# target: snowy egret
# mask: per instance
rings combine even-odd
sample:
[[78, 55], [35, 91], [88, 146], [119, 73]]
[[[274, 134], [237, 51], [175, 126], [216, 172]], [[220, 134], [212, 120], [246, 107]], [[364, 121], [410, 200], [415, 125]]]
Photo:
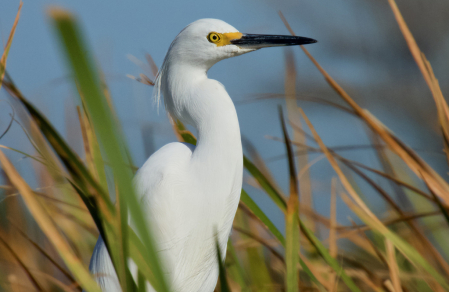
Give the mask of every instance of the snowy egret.
[[[158, 100], [162, 92], [166, 109], [172, 117], [192, 126], [198, 131], [197, 145], [176, 142], [166, 145], [152, 155], [139, 170], [134, 179], [134, 184], [149, 224], [152, 228], [169, 283], [172, 291], [195, 292], [209, 292], [214, 290], [218, 276], [218, 269], [215, 240], [224, 258], [228, 239], [240, 197], [243, 167], [241, 139], [238, 119], [234, 105], [221, 82], [207, 78], [207, 71], [218, 61], [266, 47], [300, 45], [317, 42], [310, 38], [291, 36], [244, 34], [225, 22], [214, 19], [201, 19], [190, 24], [180, 32], [170, 46], [156, 80], [154, 94]], [[90, 269], [103, 291], [112, 292], [121, 291], [117, 277], [101, 236], [95, 246], [90, 265]], [[146, 291], [155, 291], [149, 286]]]

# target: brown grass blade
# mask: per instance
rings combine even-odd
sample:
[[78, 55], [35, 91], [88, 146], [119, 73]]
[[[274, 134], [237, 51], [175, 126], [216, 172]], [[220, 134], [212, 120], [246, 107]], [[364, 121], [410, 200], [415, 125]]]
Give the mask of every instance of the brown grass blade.
[[34, 241], [17, 225], [12, 221], [8, 219], [9, 224], [10, 224], [27, 240], [47, 259], [72, 283], [76, 282], [76, 280], [72, 277], [70, 273], [68, 272], [60, 265], [42, 248]]
[[271, 243], [267, 242], [267, 240], [258, 235], [239, 227], [235, 225], [233, 225], [233, 230], [234, 230], [247, 236], [255, 241], [259, 243], [266, 248], [277, 258], [285, 265], [285, 261], [282, 255], [273, 248]]
[[[341, 97], [345, 102], [349, 104], [356, 114], [371, 128], [373, 132], [377, 133], [390, 149], [398, 155], [409, 167], [416, 175], [428, 181], [429, 183], [429, 187], [449, 205], [449, 185], [424, 161], [412, 150], [401, 141], [387, 128], [366, 110], [360, 107], [344, 90], [323, 68], [307, 50], [302, 45], [301, 48], [308, 57], [314, 64], [324, 77], [328, 83]], [[295, 35], [282, 13], [280, 13], [281, 18], [292, 35]]]
[[444, 138], [447, 159], [449, 160], [449, 109], [445, 99], [444, 98], [440, 87], [438, 81], [435, 76], [432, 68], [425, 56], [420, 50], [401, 13], [395, 1], [396, 0], [388, 0], [389, 3], [400, 29], [405, 39], [411, 53], [423, 76], [433, 96], [437, 109], [439, 121]]
[[[345, 192], [340, 192], [340, 196], [347, 206], [361, 218], [363, 219], [365, 215], [363, 213], [362, 209], [347, 196]], [[435, 283], [436, 287], [442, 289], [436, 281], [429, 275], [422, 273], [422, 270], [417, 267], [419, 271], [408, 275], [406, 277], [410, 276], [414, 279], [418, 279], [426, 281], [428, 283]], [[372, 246], [376, 249], [376, 253], [381, 261], [388, 267], [388, 259], [384, 257], [384, 255], [379, 251], [377, 247], [369, 241]], [[389, 291], [395, 292], [392, 282], [388, 278], [383, 284], [387, 287]], [[385, 276], [389, 277], [389, 273]], [[364, 221], [367, 218], [365, 217]], [[436, 291], [440, 291], [439, 289]], [[410, 278], [407, 279], [410, 280]]]
[[[369, 238], [366, 234], [366, 233], [361, 230], [358, 230], [358, 234], [366, 240], [367, 245], [371, 247], [374, 250], [375, 254], [379, 259], [385, 266], [388, 266], [387, 260], [386, 259], [382, 252], [379, 249]], [[356, 225], [354, 221], [351, 218], [350, 222], [351, 221], [352, 226], [355, 226]], [[343, 192], [339, 193], [344, 195], [344, 193]], [[348, 202], [346, 199], [344, 202]], [[349, 204], [348, 207], [350, 208]]]
[[392, 240], [395, 245], [415, 266], [423, 268], [437, 280], [442, 286], [449, 287], [444, 277], [443, 277], [429, 264], [427, 260], [407, 243], [396, 234], [392, 233], [372, 212], [366, 205], [356, 192], [338, 165], [336, 160], [331, 154], [318, 135], [310, 121], [302, 110], [300, 109], [302, 115], [320, 147], [323, 151], [334, 170], [337, 174], [341, 182], [351, 197], [356, 203], [358, 212], [355, 211], [358, 216], [370, 225], [374, 227], [375, 230], [391, 240]]
[[[329, 152], [337, 159], [342, 162], [346, 165], [357, 174], [363, 178], [369, 177], [365, 175], [361, 171], [357, 170], [354, 166], [358, 167], [381, 176], [395, 184], [399, 186], [402, 186], [427, 199], [436, 203], [437, 205], [443, 202], [436, 201], [434, 197], [419, 189], [397, 178], [391, 174], [386, 173], [381, 171], [367, 166], [361, 163], [346, 158], [336, 153], [336, 150], [341, 148], [339, 147], [335, 147], [331, 148], [328, 148]], [[307, 149], [303, 151], [323, 152], [321, 149], [296, 142], [293, 141], [290, 143], [299, 145]], [[370, 181], [369, 183], [373, 185], [377, 185], [373, 180], [369, 179]], [[277, 141], [282, 139], [279, 138], [272, 138]], [[446, 207], [444, 208], [449, 208], [447, 205], [442, 205]], [[388, 201], [393, 202], [390, 198]]]
[[446, 150], [446, 154], [449, 160], [448, 144], [449, 142], [449, 109], [440, 87], [431, 67], [429, 62], [419, 48], [402, 15], [395, 1], [393, 0], [388, 0], [389, 3], [398, 24], [412, 55], [422, 74], [430, 90], [435, 101], [438, 113], [438, 117], [445, 141]]
[[[7, 74], [7, 78], [4, 83], [5, 87], [12, 96], [18, 99], [28, 111], [30, 117], [23, 115], [30, 122], [31, 132], [37, 143], [47, 164], [47, 170], [53, 171], [53, 175], [64, 175], [64, 177], [78, 193], [89, 210], [101, 234], [104, 234], [103, 223], [112, 222], [109, 220], [100, 221], [99, 211], [101, 211], [101, 215], [109, 219], [113, 217], [115, 210], [110, 200], [108, 195], [93, 177], [79, 157], [66, 143], [47, 119], [24, 97], [11, 78]], [[70, 175], [68, 178], [59, 171], [65, 168], [60, 165], [61, 160]], [[54, 152], [49, 149], [47, 142], [50, 144]], [[55, 157], [55, 152], [60, 160]]]
[[[398, 186], [402, 186], [425, 198], [438, 204], [431, 195], [430, 195], [416, 187], [397, 178], [392, 175], [376, 169], [367, 166], [361, 163], [346, 158], [335, 152], [343, 149], [355, 149], [355, 146], [344, 146], [342, 147], [336, 147], [328, 148], [331, 154], [340, 161], [346, 164], [350, 164], [366, 170], [376, 174], [383, 177], [388, 180], [398, 185]], [[307, 151], [318, 152], [322, 153], [322, 149], [303, 144], [295, 141], [293, 141], [290, 143], [298, 145], [306, 149], [294, 154], [297, 155], [301, 155]], [[283, 142], [281, 138], [274, 137], [270, 137], [270, 139]], [[312, 136], [311, 138], [312, 141], [316, 142]], [[283, 155], [278, 158], [285, 157], [285, 155]], [[373, 146], [368, 146], [371, 148]]]
[[0, 88], [1, 90], [2, 83], [5, 75], [6, 69], [6, 63], [9, 52], [15, 32], [20, 16], [20, 14], [23, 3], [21, 0], [20, 2], [17, 14], [8, 38], [5, 49], [0, 60]]
[[30, 281], [37, 290], [38, 291], [44, 291], [42, 287], [35, 278], [28, 268], [23, 262], [11, 246], [0, 236], [0, 241], [4, 246], [10, 253], [13, 256], [30, 280]]
[[[382, 221], [383, 224], [388, 226], [389, 225], [395, 224], [406, 221], [407, 220], [412, 220], [426, 217], [433, 216], [441, 215], [441, 211], [430, 211], [432, 212], [427, 212], [408, 215], [404, 216], [404, 217]], [[342, 237], [346, 237], [348, 233], [352, 232], [355, 230], [366, 231], [371, 229], [372, 228], [366, 225], [352, 225], [354, 226], [350, 226], [338, 227], [339, 230], [343, 229], [352, 230], [350, 231], [343, 232], [338, 236]]]
[[390, 278], [392, 282], [395, 292], [402, 292], [401, 282], [399, 278], [399, 269], [396, 260], [395, 252], [395, 248], [391, 241], [387, 239], [385, 239], [386, 250], [387, 252], [387, 257], [388, 265], [390, 273]]
[[47, 237], [53, 244], [61, 257], [83, 287], [89, 291], [101, 292], [94, 279], [90, 275], [87, 268], [82, 263], [79, 258], [77, 258], [67, 242], [59, 232], [57, 227], [38, 200], [34, 196], [32, 190], [19, 174], [0, 149], [0, 162], [12, 183], [20, 192], [29, 210], [40, 227]]
[[147, 53], [146, 52], [145, 57], [151, 69], [151, 71], [154, 77], [156, 77], [158, 75], [158, 71], [159, 71], [158, 67], [154, 61], [151, 55]]
[[[439, 253], [427, 238], [421, 230], [418, 225], [414, 222], [410, 220], [404, 220], [404, 221], [418, 240], [411, 241], [411, 243], [421, 254], [430, 256], [427, 258], [433, 258], [443, 268], [447, 275], [449, 275], [449, 265]], [[358, 175], [370, 185], [374, 189], [378, 192], [381, 196], [398, 215], [400, 219], [406, 216], [400, 207], [382, 187], [352, 165], [343, 160], [344, 164]], [[438, 199], [436, 203], [439, 203]]]
[[[382, 175], [390, 180], [406, 187], [410, 187], [414, 191], [430, 200], [435, 201], [442, 210], [444, 210], [441, 203], [435, 198], [433, 198], [420, 190], [409, 185], [401, 182], [391, 175], [369, 168], [359, 163], [348, 160], [337, 154], [333, 150], [329, 149], [329, 152], [336, 158], [343, 162], [346, 166], [357, 174], [376, 190], [398, 214], [401, 218], [395, 219], [394, 223], [400, 222], [404, 222], [408, 224], [413, 233], [417, 236], [418, 240], [411, 241], [415, 248], [416, 248], [423, 254], [429, 255], [432, 258], [442, 267], [447, 274], [449, 274], [449, 265], [445, 260], [421, 231], [418, 226], [407, 217], [398, 205], [394, 201], [387, 192], [386, 192], [376, 183], [366, 175], [355, 167], [354, 165], [358, 166]], [[309, 149], [314, 149], [316, 152], [321, 150], [305, 145], [303, 145]], [[346, 235], [342, 235], [339, 237], [346, 237]]]
[[[395, 171], [393, 163], [390, 158], [389, 151], [384, 147], [375, 147], [375, 152], [381, 165], [384, 172], [390, 176], [397, 177], [396, 171]], [[390, 180], [389, 184], [398, 200], [400, 205], [407, 209], [412, 208], [410, 200], [404, 190]], [[380, 144], [379, 138], [375, 135], [371, 135], [372, 144]]]
[[70, 285], [67, 285], [62, 282], [58, 279], [54, 277], [51, 275], [38, 271], [34, 271], [35, 274], [39, 276], [39, 278], [45, 279], [46, 281], [51, 283], [58, 287], [62, 291], [66, 292], [70, 292], [81, 291], [81, 287], [78, 286], [76, 282]]

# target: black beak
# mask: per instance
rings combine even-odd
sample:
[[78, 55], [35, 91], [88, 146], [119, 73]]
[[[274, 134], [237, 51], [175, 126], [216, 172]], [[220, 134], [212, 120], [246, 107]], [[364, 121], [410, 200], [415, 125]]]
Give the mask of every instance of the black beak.
[[278, 35], [273, 35], [251, 34], [243, 34], [241, 38], [231, 40], [230, 43], [238, 46], [244, 48], [253, 48], [255, 49], [267, 47], [282, 46], [304, 45], [314, 43], [318, 42], [314, 39], [303, 37], [298, 36]]

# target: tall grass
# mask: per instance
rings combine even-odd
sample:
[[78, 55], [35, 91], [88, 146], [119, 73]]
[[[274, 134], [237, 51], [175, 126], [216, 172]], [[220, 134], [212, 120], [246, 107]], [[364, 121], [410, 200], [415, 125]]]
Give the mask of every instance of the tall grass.
[[[434, 169], [367, 110], [360, 107], [305, 49], [300, 47], [347, 106], [333, 105], [359, 119], [372, 139], [382, 169], [375, 169], [343, 157], [334, 149], [326, 146], [305, 113], [297, 104], [294, 83], [295, 70], [291, 57], [287, 55], [286, 93], [287, 117], [280, 111], [280, 125], [283, 135], [279, 140], [285, 144], [289, 170], [289, 195], [283, 194], [264, 161], [252, 149], [244, 159], [244, 167], [259, 188], [285, 216], [285, 230], [280, 230], [244, 189], [234, 223], [234, 232], [228, 243], [226, 262], [221, 263], [219, 256], [220, 276], [216, 291], [449, 291], [449, 245], [437, 234], [441, 230], [448, 231], [449, 184]], [[0, 63], [0, 83], [16, 101], [15, 106], [25, 110], [26, 114], [20, 114], [20, 123], [36, 153], [28, 154], [1, 144], [0, 157], [4, 179], [5, 215], [1, 217], [0, 244], [3, 259], [0, 263], [0, 288], [5, 291], [100, 291], [89, 271], [86, 265], [98, 233], [104, 238], [122, 287], [123, 291], [145, 291], [144, 284], [147, 280], [159, 291], [171, 291], [162, 272], [164, 263], [159, 260], [152, 236], [131, 185], [133, 166], [105, 83], [93, 62], [74, 16], [65, 10], [51, 9], [49, 14], [67, 61], [82, 106], [77, 108], [84, 147], [84, 158], [79, 157], [41, 112], [28, 101], [4, 69], [18, 19], [18, 14]], [[433, 96], [441, 129], [442, 146], [448, 156], [449, 140], [449, 109], [430, 65], [416, 44], [394, 1], [389, 0], [390, 6], [412, 54]], [[318, 215], [311, 205], [312, 185], [308, 170], [313, 163], [307, 156], [294, 155], [321, 152], [336, 172], [330, 191], [331, 211], [329, 218]], [[39, 180], [53, 186], [48, 189], [32, 189], [4, 153], [15, 151], [35, 161], [35, 172]], [[353, 176], [357, 176], [371, 186], [388, 206], [387, 215], [374, 212]], [[337, 196], [366, 224], [343, 226], [337, 222]], [[179, 140], [195, 144], [197, 139], [178, 121], [172, 126]], [[389, 181], [392, 187], [390, 193], [373, 179], [373, 174]], [[406, 211], [393, 197], [399, 193], [415, 212]], [[138, 269], [138, 279], [132, 278], [127, 258], [132, 258]], [[354, 249], [347, 252], [338, 241], [345, 238]], [[152, 79], [143, 74], [138, 80], [152, 87]], [[424, 214], [419, 211], [423, 203], [433, 210]], [[32, 239], [31, 232], [37, 225], [39, 240]], [[281, 18], [292, 34], [293, 30], [281, 13]], [[128, 214], [134, 224], [135, 230], [128, 226]], [[416, 178], [406, 174], [408, 169], [415, 173]], [[288, 127], [292, 128], [293, 138], [289, 138]], [[423, 182], [427, 189], [415, 187]], [[306, 125], [312, 134], [307, 134]]]

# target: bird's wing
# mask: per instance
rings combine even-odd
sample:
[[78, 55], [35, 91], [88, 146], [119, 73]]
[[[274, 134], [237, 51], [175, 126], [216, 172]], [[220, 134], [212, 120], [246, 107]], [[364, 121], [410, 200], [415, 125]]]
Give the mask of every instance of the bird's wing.
[[[189, 163], [195, 146], [185, 143], [180, 143], [176, 142], [165, 145], [151, 156], [138, 171], [133, 181], [136, 192], [141, 204], [143, 211], [156, 239], [156, 243], [164, 249], [158, 249], [165, 257], [164, 261], [173, 262], [176, 260], [176, 251], [182, 244], [182, 240], [185, 236], [187, 230], [183, 230], [182, 217], [182, 209], [186, 196], [182, 196], [186, 191], [185, 183], [192, 183], [185, 170]], [[97, 243], [92, 256], [89, 269], [96, 277], [97, 282], [104, 291], [112, 292], [121, 291], [117, 277], [105, 245], [100, 236]], [[170, 273], [168, 266], [167, 273]]]
[[96, 281], [102, 290], [103, 291], [118, 292], [122, 292], [119, 281], [112, 262], [110, 258], [105, 244], [101, 236], [97, 240], [91, 259], [89, 267], [90, 272], [92, 273]]
[[[149, 223], [154, 230], [156, 236], [162, 236], [161, 241], [165, 240], [168, 232], [173, 233], [175, 228], [182, 227], [183, 224], [173, 226], [176, 222], [172, 220], [178, 220], [186, 206], [182, 203], [189, 199], [187, 195], [192, 191], [192, 173], [189, 172], [192, 154], [195, 146], [185, 143], [174, 142], [166, 145], [153, 154], [138, 171], [134, 179], [134, 186], [144, 212]], [[160, 242], [166, 246], [167, 242]]]
[[[203, 220], [198, 222], [204, 212], [204, 198], [199, 186], [202, 182], [198, 178], [198, 174], [192, 166], [193, 145], [184, 143], [169, 143], [153, 154], [139, 170], [134, 179], [134, 185], [149, 226], [154, 237], [165, 272], [175, 291], [191, 291], [187, 282], [192, 281], [196, 283], [196, 277], [188, 277], [192, 270], [199, 269], [197, 261], [202, 261], [202, 251], [199, 256], [194, 256], [202, 246], [204, 239], [197, 234], [207, 222]], [[183, 287], [177, 287], [183, 282]]]

